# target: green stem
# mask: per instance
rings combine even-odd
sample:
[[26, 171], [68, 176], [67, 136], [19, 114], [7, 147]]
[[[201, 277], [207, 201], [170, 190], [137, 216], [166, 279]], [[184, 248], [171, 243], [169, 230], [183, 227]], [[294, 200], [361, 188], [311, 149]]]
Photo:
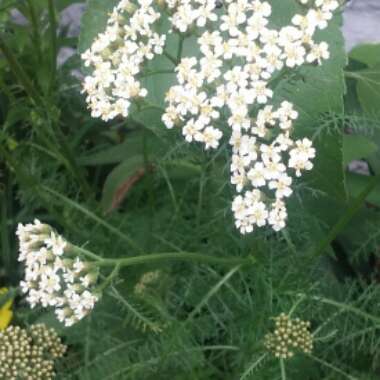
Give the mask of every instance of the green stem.
[[166, 261], [170, 260], [189, 261], [195, 261], [229, 266], [232, 265], [245, 264], [249, 264], [254, 262], [251, 258], [247, 259], [237, 258], [222, 258], [204, 255], [195, 253], [187, 252], [171, 252], [169, 253], [156, 253], [127, 258], [115, 259], [105, 259], [98, 263], [101, 266], [107, 266], [119, 264], [123, 267], [128, 266], [143, 264], [154, 262]]
[[317, 362], [320, 364], [321, 364], [330, 369], [351, 380], [359, 380], [355, 377], [354, 377], [343, 371], [339, 368], [330, 363], [329, 363], [324, 360], [320, 359], [317, 357], [313, 355], [309, 354], [307, 354], [308, 357]]
[[51, 48], [50, 52], [51, 56], [50, 67], [51, 71], [50, 86], [51, 91], [53, 87], [55, 82], [56, 75], [57, 61], [57, 55], [58, 51], [57, 46], [57, 25], [56, 12], [54, 2], [54, 0], [47, 0], [48, 4], [49, 29], [50, 37]]
[[155, 253], [132, 257], [111, 259], [107, 259], [101, 258], [91, 252], [79, 247], [73, 246], [73, 250], [83, 254], [91, 258], [96, 260], [96, 265], [102, 267], [114, 266], [118, 265], [121, 267], [131, 266], [156, 262], [176, 260], [181, 261], [192, 261], [231, 266], [248, 264], [252, 264], [256, 261], [252, 257], [248, 258], [223, 258], [188, 252]]
[[79, 211], [88, 217], [93, 220], [107, 229], [115, 235], [127, 242], [134, 250], [138, 252], [143, 253], [142, 248], [136, 243], [127, 235], [115, 227], [108, 223], [102, 218], [98, 216], [93, 212], [84, 207], [52, 189], [44, 185], [40, 185], [41, 190], [52, 195], [56, 198], [61, 200], [66, 204]]
[[150, 249], [151, 239], [153, 231], [154, 220], [155, 212], [154, 180], [153, 178], [153, 174], [151, 169], [152, 165], [149, 160], [148, 143], [148, 131], [145, 127], [143, 130], [142, 143], [142, 147], [145, 171], [146, 183], [145, 181], [146, 186], [146, 190], [148, 194], [149, 211], [150, 211], [149, 219], [147, 225], [148, 235], [146, 239], [146, 246], [145, 244], [146, 249]]
[[268, 354], [266, 353], [262, 354], [257, 360], [248, 367], [248, 369], [244, 372], [240, 378], [240, 380], [244, 380], [250, 378], [254, 369], [265, 359]]
[[281, 378], [282, 380], [286, 380], [287, 379], [286, 375], [286, 371], [285, 366], [284, 359], [280, 359], [281, 376]]
[[196, 315], [198, 315], [204, 306], [209, 303], [210, 299], [215, 296], [224, 285], [227, 285], [228, 281], [234, 276], [234, 274], [238, 272], [242, 265], [238, 265], [233, 268], [216, 283], [205, 295], [201, 300], [193, 309], [188, 315], [185, 321], [185, 324], [189, 323], [193, 320]]
[[356, 307], [349, 304], [342, 303], [329, 299], [323, 297], [315, 296], [310, 296], [309, 298], [319, 302], [333, 306], [345, 311], [351, 312], [351, 313], [363, 318], [369, 320], [373, 322], [378, 326], [380, 326], [380, 318], [376, 316], [370, 314]]
[[34, 102], [38, 106], [44, 107], [44, 103], [40, 95], [36, 90], [32, 82], [14, 55], [5, 42], [2, 36], [0, 36], [0, 50], [3, 54], [9, 65], [10, 70], [12, 71], [15, 77], [20, 83], [24, 88], [26, 92]]
[[299, 305], [299, 304], [303, 302], [306, 297], [305, 295], [301, 295], [298, 299], [294, 304], [288, 314], [289, 318], [290, 318], [295, 311], [296, 309]]
[[358, 212], [362, 205], [365, 201], [367, 197], [375, 188], [380, 182], [380, 175], [373, 177], [369, 182], [367, 186], [352, 203], [345, 213], [343, 214], [339, 220], [332, 228], [325, 238], [321, 240], [316, 249], [312, 252], [312, 256], [319, 256], [323, 254], [327, 248], [331, 243], [348, 224], [356, 213]]
[[50, 198], [47, 198], [45, 193], [41, 191], [41, 186], [39, 182], [27, 171], [20, 165], [19, 160], [14, 160], [12, 155], [7, 152], [2, 145], [0, 140], [0, 156], [3, 156], [7, 165], [12, 173], [14, 173], [17, 179], [17, 182], [20, 187], [21, 188], [29, 191], [33, 188], [34, 193], [40, 200], [49, 213], [54, 216], [59, 223], [63, 225], [68, 229], [72, 228], [70, 223], [68, 223], [61, 213], [56, 211], [53, 206]]
[[[3, 79], [4, 78], [0, 78], [0, 87], [2, 91], [9, 99], [11, 103], [16, 102], [16, 98], [8, 84], [7, 85]], [[4, 123], [3, 126], [4, 130], [3, 128], [4, 132], [6, 128], [6, 123]]]
[[85, 248], [73, 245], [68, 246], [68, 250], [77, 254], [86, 256], [87, 257], [94, 260], [99, 261], [103, 260], [103, 258], [86, 249]]
[[207, 180], [206, 175], [206, 169], [204, 164], [203, 166], [200, 178], [198, 196], [197, 210], [196, 217], [196, 227], [198, 231], [199, 229], [201, 220], [201, 216], [203, 208], [203, 206], [204, 188]]
[[67, 169], [72, 172], [72, 174], [77, 180], [82, 190], [84, 195], [88, 198], [92, 198], [93, 193], [91, 187], [86, 178], [85, 172], [78, 164], [74, 154], [71, 148], [67, 142], [66, 137], [58, 125], [55, 126], [52, 126], [54, 130], [59, 141], [63, 157], [65, 157], [65, 161], [67, 162]]
[[116, 265], [110, 274], [105, 280], [104, 282], [99, 285], [100, 286], [96, 288], [95, 292], [99, 292], [100, 293], [109, 286], [118, 275], [120, 270], [120, 265]]
[[41, 40], [41, 39], [39, 31], [38, 20], [35, 9], [33, 0], [27, 0], [28, 7], [32, 30], [32, 40], [35, 47], [36, 52], [37, 56], [37, 60], [39, 64], [42, 64]]
[[297, 250], [290, 237], [289, 233], [287, 229], [283, 230], [281, 232], [285, 241], [293, 255], [297, 255]]

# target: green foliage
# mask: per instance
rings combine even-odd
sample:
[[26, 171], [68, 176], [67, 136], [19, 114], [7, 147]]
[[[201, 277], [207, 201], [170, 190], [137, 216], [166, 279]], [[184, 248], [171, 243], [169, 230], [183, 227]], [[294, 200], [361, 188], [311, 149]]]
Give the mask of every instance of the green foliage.
[[81, 28], [81, 32], [78, 45], [78, 50], [81, 54], [89, 47], [94, 39], [100, 32], [104, 31], [107, 21], [109, 12], [112, 11], [113, 7], [118, 4], [118, 0], [110, 0], [106, 1], [98, 0], [88, 0], [86, 3], [86, 11], [82, 18]]
[[343, 164], [346, 166], [351, 162], [355, 160], [365, 159], [369, 157], [375, 153], [378, 149], [377, 144], [373, 142], [367, 137], [359, 135], [343, 135]]
[[[274, 84], [277, 104], [284, 99], [292, 101], [300, 112], [296, 133], [313, 139], [318, 152], [314, 170], [303, 180], [295, 183], [295, 193], [290, 202], [288, 227], [279, 234], [264, 228], [242, 237], [234, 228], [230, 209], [231, 189], [228, 182], [229, 152], [225, 145], [211, 153], [186, 142], [173, 130], [166, 130], [161, 121], [163, 94], [173, 81], [173, 74], [148, 75], [143, 83], [150, 88], [155, 107], [136, 108], [130, 118], [105, 124], [89, 117], [80, 89], [81, 83], [71, 72], [80, 68], [79, 55], [104, 28], [108, 13], [117, 1], [89, 0], [83, 17], [80, 38], [69, 41], [80, 52], [61, 66], [53, 65], [53, 54], [68, 43], [65, 32], [53, 33], [54, 21], [47, 13], [47, 2], [40, 0], [13, 4], [31, 23], [17, 26], [9, 16], [8, 2], [0, 2], [0, 88], [0, 243], [0, 286], [13, 287], [15, 324], [28, 325], [39, 321], [57, 328], [68, 348], [67, 355], [56, 370], [58, 379], [86, 380], [165, 379], [185, 380], [248, 379], [334, 380], [347, 379], [375, 379], [379, 377], [380, 333], [379, 302], [380, 186], [376, 176], [380, 174], [380, 124], [376, 109], [380, 92], [378, 46], [363, 46], [353, 50], [347, 67], [340, 27], [340, 16], [317, 38], [330, 44], [331, 59], [319, 67], [308, 66], [291, 73], [283, 71]], [[91, 315], [71, 328], [64, 328], [44, 309], [30, 309], [22, 296], [16, 296], [23, 271], [17, 261], [16, 225], [37, 218], [54, 225], [69, 240], [107, 259], [137, 257], [154, 253], [194, 253], [219, 259], [247, 259], [245, 265], [225, 265], [181, 260], [153, 261], [120, 269]], [[273, 328], [273, 319], [282, 313], [310, 322], [315, 346], [311, 355], [300, 353], [293, 358], [281, 361], [265, 349], [264, 338]], [[272, 1], [275, 25], [285, 25], [300, 5], [292, 0]], [[354, 160], [361, 160], [369, 167], [366, 175], [347, 171], [347, 165]], [[167, 68], [170, 61], [163, 56], [151, 61], [147, 69], [150, 73]], [[176, 56], [180, 39], [175, 33], [170, 37], [169, 53]], [[194, 38], [189, 38], [183, 46], [183, 55], [191, 55], [195, 50]], [[57, 15], [70, 1], [55, 2]]]
[[352, 49], [349, 55], [350, 59], [355, 60], [364, 64], [368, 66], [368, 67], [372, 67], [376, 65], [376, 64], [380, 62], [380, 44], [364, 44], [357, 46]]
[[[315, 139], [316, 147], [319, 153], [316, 159], [311, 186], [317, 190], [322, 191], [341, 200], [345, 200], [344, 175], [342, 161], [342, 135], [335, 131], [336, 127], [333, 120], [326, 119], [322, 129], [321, 122], [321, 115], [329, 113], [343, 113], [343, 94], [345, 86], [342, 71], [346, 61], [343, 45], [343, 38], [340, 32], [341, 19], [338, 15], [330, 25], [317, 36], [317, 40], [325, 41], [330, 45], [331, 56], [328, 61], [318, 67], [303, 66], [294, 78], [291, 74], [288, 80], [281, 82], [279, 91], [277, 95], [286, 99], [290, 99], [296, 106], [300, 113], [297, 132], [301, 136], [308, 136]], [[281, 2], [281, 6], [274, 6], [275, 11], [280, 13], [278, 17], [282, 23], [288, 23], [291, 15], [295, 13], [293, 0]]]

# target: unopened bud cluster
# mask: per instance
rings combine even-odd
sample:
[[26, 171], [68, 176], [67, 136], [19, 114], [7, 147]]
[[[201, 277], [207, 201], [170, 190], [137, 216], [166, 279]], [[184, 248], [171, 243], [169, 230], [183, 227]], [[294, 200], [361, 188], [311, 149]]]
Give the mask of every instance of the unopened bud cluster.
[[300, 351], [306, 353], [311, 353], [313, 346], [313, 337], [310, 331], [310, 322], [303, 321], [298, 318], [294, 319], [290, 319], [284, 312], [275, 318], [275, 331], [266, 335], [264, 345], [275, 357], [285, 359], [293, 357], [296, 351]]
[[17, 231], [19, 242], [19, 260], [25, 264], [25, 278], [20, 284], [23, 293], [27, 294], [27, 300], [33, 309], [37, 304], [46, 307], [54, 307], [57, 318], [67, 326], [71, 326], [89, 313], [93, 308], [98, 298], [97, 294], [93, 294], [94, 286], [97, 280], [97, 270], [92, 268], [90, 264], [82, 261], [72, 253], [73, 246], [69, 243], [50, 226], [35, 219], [34, 223], [25, 225], [19, 224]]
[[[289, 25], [273, 29], [271, 21], [272, 7], [268, 2], [259, 0], [163, 0], [156, 3], [166, 6], [170, 25], [166, 33], [177, 33], [186, 39], [190, 33], [196, 35], [199, 51], [195, 56], [181, 57], [175, 69], [177, 83], [170, 88], [165, 97], [167, 105], [162, 119], [167, 128], [180, 127], [186, 141], [202, 143], [206, 149], [217, 149], [226, 131], [232, 151], [231, 170], [231, 183], [235, 186], [237, 194], [231, 204], [237, 226], [242, 234], [250, 233], [257, 227], [268, 225], [277, 232], [286, 226], [287, 215], [285, 200], [292, 194], [293, 177], [312, 169], [315, 152], [311, 141], [306, 138], [294, 140], [292, 134], [298, 113], [289, 101], [275, 102], [272, 81], [283, 69], [292, 70], [306, 63], [320, 64], [330, 57], [328, 44], [324, 41], [318, 42], [314, 40], [315, 32], [326, 28], [339, 4], [336, 0], [301, 0], [302, 4], [311, 6], [290, 18]], [[163, 53], [166, 36], [157, 34], [152, 28], [161, 15], [154, 8], [153, 0], [124, 0], [113, 10], [106, 31], [98, 36], [91, 47], [83, 56], [85, 64], [94, 68], [92, 75], [86, 78], [84, 86], [93, 115], [108, 120], [118, 115], [127, 116], [132, 98], [147, 96], [147, 90], [140, 87], [139, 76], [144, 61], [153, 59], [154, 55]], [[128, 12], [128, 20], [123, 16]]]
[[154, 285], [160, 277], [161, 273], [161, 272], [157, 270], [155, 271], [147, 272], [142, 275], [140, 279], [136, 284], [134, 288], [134, 292], [139, 295], [143, 295], [147, 290], [150, 286]]
[[55, 361], [63, 356], [66, 351], [67, 347], [61, 343], [60, 339], [54, 330], [48, 328], [42, 324], [38, 324], [27, 329], [11, 326], [4, 331], [0, 333], [0, 380], [49, 380], [54, 378], [54, 367]]

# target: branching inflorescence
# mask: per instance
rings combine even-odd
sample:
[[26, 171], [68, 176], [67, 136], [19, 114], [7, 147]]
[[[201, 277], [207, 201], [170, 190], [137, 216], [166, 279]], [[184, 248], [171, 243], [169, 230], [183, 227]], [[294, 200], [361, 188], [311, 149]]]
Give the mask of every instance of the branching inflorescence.
[[[207, 262], [222, 265], [237, 265], [252, 264], [252, 258], [224, 258], [189, 252], [179, 252], [151, 253], [144, 255], [116, 258], [104, 258], [84, 248], [70, 243], [55, 231], [53, 227], [36, 220], [32, 223], [18, 226], [17, 233], [19, 240], [19, 261], [25, 264], [25, 278], [20, 284], [21, 291], [27, 295], [26, 299], [32, 308], [36, 306], [53, 307], [57, 318], [68, 327], [79, 321], [91, 312], [102, 293], [112, 282], [118, 276], [120, 268], [157, 261], [180, 260]], [[143, 290], [144, 286], [155, 279], [151, 272], [136, 289], [136, 294]], [[113, 268], [107, 276], [102, 273], [101, 268]]]
[[302, 171], [311, 170], [315, 151], [309, 139], [292, 140], [292, 133], [298, 113], [290, 102], [284, 101], [278, 106], [270, 104], [273, 97], [270, 81], [284, 69], [293, 69], [307, 63], [318, 63], [329, 58], [328, 44], [324, 42], [317, 43], [312, 39], [317, 30], [326, 28], [339, 4], [337, 0], [302, 0], [301, 3], [310, 6], [306, 12], [294, 15], [290, 24], [279, 29], [269, 28], [269, 19], [272, 10], [269, 3], [258, 0], [251, 1], [245, 0], [171, 0], [154, 2], [150, 0], [122, 0], [111, 14], [106, 31], [98, 36], [89, 50], [82, 54], [86, 64], [94, 69], [92, 74], [85, 79], [84, 89], [88, 95], [87, 100], [94, 116], [109, 120], [119, 115], [127, 117], [132, 99], [147, 97], [147, 90], [142, 87], [138, 77], [145, 61], [153, 59], [155, 54], [163, 54], [166, 37], [153, 31], [155, 22], [164, 14], [168, 13], [172, 28], [167, 33], [177, 32], [184, 39], [196, 29], [200, 56], [182, 57], [175, 69], [178, 84], [171, 87], [165, 97], [167, 105], [162, 119], [167, 128], [180, 127], [186, 141], [203, 143], [206, 149], [217, 149], [225, 131], [229, 131], [229, 142], [232, 148], [231, 181], [238, 193], [231, 204], [237, 227], [243, 234], [252, 232], [255, 227], [269, 225], [277, 231], [285, 227], [287, 216], [285, 201], [292, 193], [293, 175], [300, 176]]
[[20, 285], [23, 292], [27, 294], [27, 300], [32, 307], [39, 305], [46, 307], [54, 307], [57, 318], [67, 326], [70, 326], [84, 317], [93, 309], [98, 297], [93, 291], [93, 287], [97, 279], [97, 270], [87, 263], [80, 260], [75, 254], [71, 255], [72, 251], [72, 246], [48, 225], [35, 220], [32, 224], [18, 226], [17, 234], [19, 238], [20, 250], [19, 260], [25, 264], [25, 278]]
[[[160, 14], [151, 6], [152, 0], [139, 0], [137, 5], [127, 0], [121, 0], [110, 16], [106, 31], [98, 35], [91, 48], [82, 55], [85, 65], [94, 67], [93, 75], [85, 77], [84, 88], [88, 95], [87, 101], [92, 111], [92, 117], [100, 117], [104, 120], [109, 120], [119, 115], [127, 117], [132, 99], [147, 96], [147, 90], [142, 88], [137, 76], [144, 61], [153, 59], [155, 54], [162, 54], [166, 36], [152, 32], [152, 26], [160, 18]], [[127, 16], [129, 21], [126, 23]]]

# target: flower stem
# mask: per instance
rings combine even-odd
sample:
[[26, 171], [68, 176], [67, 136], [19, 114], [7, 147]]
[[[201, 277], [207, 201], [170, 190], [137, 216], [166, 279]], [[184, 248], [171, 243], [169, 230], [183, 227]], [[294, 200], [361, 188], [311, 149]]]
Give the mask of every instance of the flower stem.
[[100, 293], [110, 285], [114, 279], [118, 276], [120, 268], [120, 265], [117, 264], [112, 271], [109, 276], [105, 279], [103, 283], [102, 283], [96, 288], [95, 293]]
[[286, 371], [285, 366], [284, 359], [280, 359], [281, 376], [281, 378], [282, 380], [286, 380], [287, 379], [286, 375]]
[[83, 248], [76, 246], [72, 246], [71, 249], [75, 252], [83, 255], [96, 261], [96, 265], [100, 267], [118, 266], [123, 267], [144, 264], [154, 262], [177, 260], [202, 262], [220, 265], [237, 265], [252, 264], [256, 261], [252, 257], [246, 258], [223, 258], [188, 252], [155, 253], [132, 257], [111, 259], [102, 258], [99, 256]]
[[35, 47], [38, 65], [42, 63], [42, 57], [41, 46], [42, 46], [41, 42], [41, 38], [39, 30], [38, 19], [35, 8], [35, 4], [33, 0], [27, 0], [27, 4], [29, 9], [29, 14], [31, 23], [32, 31], [32, 39]]
[[55, 82], [56, 75], [57, 61], [57, 51], [58, 53], [57, 44], [57, 23], [55, 6], [53, 0], [48, 0], [48, 12], [49, 22], [50, 44], [51, 42], [50, 50], [51, 58], [50, 67], [51, 71], [50, 84], [50, 91], [53, 87]]
[[171, 260], [178, 260], [206, 262], [211, 263], [223, 265], [233, 265], [253, 263], [252, 258], [222, 258], [204, 255], [195, 253], [187, 252], [172, 252], [168, 253], [156, 253], [126, 258], [114, 259], [104, 259], [96, 263], [100, 266], [112, 266], [118, 264], [122, 267], [143, 264], [147, 263], [164, 261]]
[[36, 90], [32, 82], [16, 58], [11, 50], [5, 42], [1, 35], [0, 38], [0, 50], [3, 54], [5, 58], [8, 62], [10, 70], [12, 71], [14, 75], [24, 88], [26, 92], [34, 102], [37, 106], [44, 107], [44, 103], [40, 95]]
[[87, 257], [94, 260], [99, 261], [103, 260], [103, 258], [84, 248], [77, 246], [74, 245], [70, 245], [69, 247], [69, 251], [71, 251], [77, 254], [86, 256]]

